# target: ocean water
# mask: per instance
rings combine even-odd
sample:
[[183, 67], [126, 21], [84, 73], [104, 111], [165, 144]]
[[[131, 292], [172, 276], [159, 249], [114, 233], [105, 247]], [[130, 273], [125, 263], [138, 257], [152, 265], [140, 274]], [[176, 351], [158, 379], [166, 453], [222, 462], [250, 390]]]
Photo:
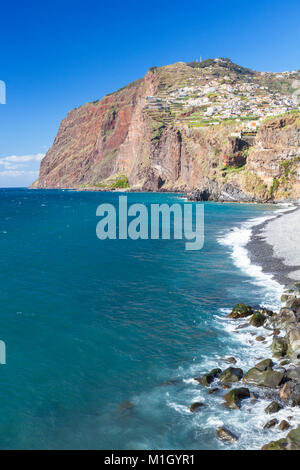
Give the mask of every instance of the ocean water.
[[[117, 204], [119, 194], [50, 190], [0, 189], [0, 339], [6, 342], [8, 364], [0, 366], [1, 413], [0, 417], [1, 449], [222, 449], [227, 447], [216, 438], [216, 427], [224, 423], [241, 437], [232, 448], [258, 448], [275, 434], [262, 433], [261, 428], [266, 419], [263, 412], [264, 400], [254, 407], [245, 400], [241, 411], [226, 410], [222, 405], [222, 396], [209, 395], [192, 378], [214, 366], [227, 367], [222, 358], [233, 354], [244, 369], [266, 355], [266, 346], [254, 341], [251, 329], [235, 331], [236, 323], [225, 319], [225, 314], [238, 302], [276, 306], [282, 287], [249, 262], [245, 245], [251, 234], [251, 227], [265, 218], [273, 217], [277, 208], [266, 205], [226, 204], [205, 203], [205, 244], [201, 251], [186, 251], [182, 240], [99, 240], [96, 236], [96, 207], [103, 202]], [[128, 202], [159, 203], [186, 202], [179, 194], [128, 194]], [[203, 401], [206, 405], [200, 413], [190, 414], [189, 407], [193, 401]]]

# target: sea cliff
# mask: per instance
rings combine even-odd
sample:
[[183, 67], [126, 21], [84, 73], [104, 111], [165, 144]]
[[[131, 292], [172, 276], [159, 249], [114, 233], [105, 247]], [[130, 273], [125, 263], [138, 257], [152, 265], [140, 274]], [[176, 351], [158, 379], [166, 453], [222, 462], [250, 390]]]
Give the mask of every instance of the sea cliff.
[[280, 74], [255, 72], [232, 63], [229, 59], [216, 59], [197, 63], [177, 63], [162, 67], [152, 67], [144, 77], [101, 99], [72, 110], [61, 123], [53, 144], [42, 161], [38, 180], [32, 184], [33, 188], [122, 189], [150, 191], [187, 191], [195, 199], [203, 197], [216, 200], [262, 201], [289, 199], [300, 196], [300, 114], [297, 109], [297, 101], [294, 97], [294, 82], [300, 76], [299, 72]]

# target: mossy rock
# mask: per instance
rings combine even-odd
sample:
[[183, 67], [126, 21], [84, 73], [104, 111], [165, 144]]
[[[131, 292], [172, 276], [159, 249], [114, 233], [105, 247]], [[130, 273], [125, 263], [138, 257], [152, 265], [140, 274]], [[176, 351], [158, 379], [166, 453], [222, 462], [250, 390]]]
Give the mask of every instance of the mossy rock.
[[225, 402], [224, 405], [229, 408], [234, 409], [240, 409], [241, 405], [241, 401], [245, 399], [250, 398], [250, 392], [248, 388], [243, 387], [241, 388], [232, 389], [231, 391], [224, 395]]
[[262, 450], [287, 450], [288, 442], [285, 438], [283, 438], [277, 441], [272, 441], [262, 447]]
[[253, 310], [251, 306], [247, 306], [247, 305], [243, 303], [238, 303], [233, 309], [231, 313], [227, 315], [227, 318], [231, 318], [235, 319], [248, 317], [249, 316], [253, 314]]
[[282, 407], [278, 402], [274, 401], [273, 401], [266, 407], [265, 412], [267, 414], [271, 414], [276, 413], [282, 409]]
[[266, 320], [266, 318], [262, 313], [258, 312], [254, 312], [250, 320], [250, 324], [253, 326], [258, 327], [262, 327]]
[[240, 381], [243, 376], [243, 370], [239, 368], [230, 367], [225, 370], [220, 374], [219, 379], [222, 383], [232, 383]]
[[256, 366], [254, 367], [260, 371], [272, 370], [272, 368], [274, 365], [272, 359], [266, 359], [259, 362], [259, 363], [255, 365]]
[[269, 388], [275, 388], [279, 386], [284, 378], [284, 374], [282, 372], [274, 371], [270, 369], [261, 371], [255, 367], [247, 372], [243, 378], [243, 382], [247, 384], [252, 385]]
[[289, 449], [292, 450], [300, 450], [300, 426], [299, 424], [297, 428], [290, 431], [287, 436], [287, 440], [289, 445]]
[[273, 340], [271, 348], [273, 353], [273, 356], [279, 358], [286, 356], [288, 349], [288, 345], [287, 341], [283, 338], [279, 338], [275, 337]]

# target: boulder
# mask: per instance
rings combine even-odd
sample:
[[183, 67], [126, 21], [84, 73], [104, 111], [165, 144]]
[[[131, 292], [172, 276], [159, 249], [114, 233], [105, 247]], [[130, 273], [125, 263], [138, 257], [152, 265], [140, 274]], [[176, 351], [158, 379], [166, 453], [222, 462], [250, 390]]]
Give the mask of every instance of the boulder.
[[297, 428], [290, 431], [287, 436], [288, 445], [288, 449], [291, 450], [300, 450], [300, 426], [299, 424]]
[[284, 373], [275, 371], [269, 369], [261, 371], [255, 367], [247, 372], [243, 379], [243, 382], [250, 385], [261, 386], [259, 387], [275, 388], [279, 386], [284, 378]]
[[209, 392], [207, 393], [211, 395], [217, 393], [220, 389], [216, 387], [211, 389], [208, 391]]
[[226, 428], [222, 426], [217, 429], [217, 435], [220, 440], [227, 442], [233, 442], [238, 440], [238, 437], [229, 430]]
[[265, 337], [263, 336], [258, 336], [254, 339], [259, 342], [263, 342], [265, 339]]
[[258, 327], [262, 327], [266, 320], [266, 317], [261, 313], [257, 311], [255, 311], [250, 320], [250, 324], [253, 326]]
[[272, 359], [266, 359], [264, 360], [263, 360], [257, 364], [256, 363], [255, 368], [261, 371], [271, 370], [274, 365]]
[[288, 443], [287, 439], [283, 438], [277, 441], [272, 441], [261, 448], [261, 450], [273, 450], [271, 451], [278, 450], [287, 450]]
[[219, 380], [225, 384], [232, 383], [240, 381], [243, 376], [243, 372], [242, 369], [238, 368], [230, 367], [226, 369], [225, 369], [219, 377]]
[[247, 305], [243, 303], [238, 303], [233, 309], [231, 313], [227, 315], [227, 318], [234, 318], [232, 319], [244, 318], [249, 316], [253, 314], [253, 311], [252, 307], [248, 306]]
[[269, 429], [273, 427], [278, 424], [278, 420], [277, 419], [273, 419], [269, 421], [264, 425], [263, 429]]
[[260, 313], [266, 317], [272, 317], [274, 314], [275, 313], [271, 310], [264, 308], [259, 308], [255, 310]]
[[300, 384], [292, 382], [293, 381], [289, 381], [284, 384], [283, 385], [280, 390], [280, 396], [281, 400], [288, 402], [292, 404], [292, 406], [300, 406]]
[[235, 364], [237, 363], [237, 360], [233, 357], [228, 357], [224, 358], [224, 361], [228, 363]]
[[300, 367], [293, 367], [295, 368], [291, 368], [286, 371], [286, 377], [290, 380], [291, 380], [300, 384]]
[[287, 422], [289, 421], [283, 420], [282, 420], [279, 425], [279, 429], [282, 431], [284, 431], [290, 428], [291, 427], [289, 423]]
[[216, 378], [221, 374], [222, 370], [218, 368], [216, 368], [205, 374], [204, 375], [199, 377], [195, 377], [195, 381], [196, 379], [201, 385], [206, 386], [210, 385], [213, 381]]
[[295, 298], [292, 302], [291, 301], [290, 307], [292, 310], [297, 311], [300, 307], [300, 297]]
[[291, 357], [300, 359], [300, 327], [297, 328], [294, 328], [289, 331], [288, 336], [288, 352]]
[[225, 402], [224, 405], [229, 408], [234, 409], [240, 409], [241, 405], [241, 401], [245, 399], [250, 398], [250, 392], [248, 388], [242, 387], [240, 388], [232, 389], [231, 391], [224, 395]]
[[273, 353], [273, 356], [276, 357], [282, 357], [286, 356], [288, 348], [288, 344], [286, 340], [284, 338], [274, 337], [271, 348]]
[[282, 409], [282, 407], [278, 402], [274, 401], [273, 401], [266, 407], [265, 412], [267, 414], [271, 414], [276, 413]]
[[190, 405], [190, 411], [192, 412], [196, 412], [200, 410], [204, 405], [205, 407], [204, 403], [196, 402], [195, 402]]

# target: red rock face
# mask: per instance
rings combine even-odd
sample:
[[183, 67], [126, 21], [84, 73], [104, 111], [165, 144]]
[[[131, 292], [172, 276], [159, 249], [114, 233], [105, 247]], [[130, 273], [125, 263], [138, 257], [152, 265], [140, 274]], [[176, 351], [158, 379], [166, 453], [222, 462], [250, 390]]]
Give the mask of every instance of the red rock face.
[[[266, 122], [260, 129], [250, 148], [245, 140], [233, 136], [238, 129], [231, 125], [226, 125], [192, 128], [184, 123], [188, 115], [183, 113], [180, 121], [174, 111], [164, 109], [159, 105], [149, 106], [149, 97], [163, 96], [175, 80], [179, 81], [186, 77], [188, 67], [181, 63], [161, 68], [159, 72], [150, 70], [144, 78], [133, 83], [97, 102], [87, 104], [71, 111], [61, 123], [55, 141], [41, 163], [39, 178], [31, 187], [38, 188], [91, 188], [96, 185], [104, 187], [109, 179], [124, 174], [128, 179], [131, 189], [158, 190], [190, 190], [198, 188], [202, 189], [230, 184], [248, 194], [256, 196], [258, 188], [260, 192], [259, 198], [268, 199], [274, 178], [282, 179], [282, 188], [286, 182], [282, 163], [293, 160], [296, 166], [300, 153], [300, 133], [299, 116], [274, 119]], [[288, 182], [294, 191], [295, 197], [300, 195], [299, 170]], [[229, 173], [228, 168], [236, 170]], [[274, 190], [271, 197], [276, 197]], [[284, 197], [281, 192], [277, 197]], [[242, 167], [247, 162], [246, 169]]]

